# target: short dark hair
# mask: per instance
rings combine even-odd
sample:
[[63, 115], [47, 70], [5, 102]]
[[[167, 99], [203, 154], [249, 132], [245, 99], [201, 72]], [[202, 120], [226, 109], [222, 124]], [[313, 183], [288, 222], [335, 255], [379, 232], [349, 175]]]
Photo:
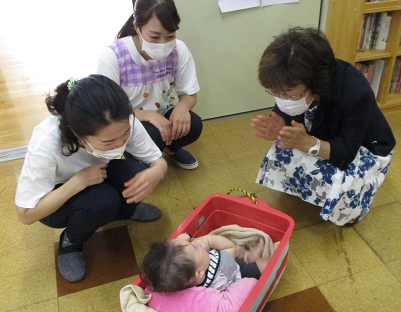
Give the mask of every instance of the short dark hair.
[[259, 65], [259, 78], [261, 85], [268, 89], [281, 90], [288, 88], [292, 88], [299, 84], [303, 84], [315, 94], [322, 96], [330, 94], [331, 78], [335, 68], [335, 59], [334, 54], [329, 42], [323, 33], [319, 30], [312, 28], [307, 28], [295, 27], [276, 37], [271, 44], [267, 47], [262, 56]]
[[77, 137], [85, 137], [89, 135], [95, 135], [98, 131], [116, 121], [121, 121], [128, 118], [133, 113], [128, 96], [120, 86], [112, 80], [105, 76], [94, 74], [79, 80], [72, 85], [71, 90], [68, 87], [69, 80], [60, 84], [55, 90], [56, 94], [52, 95], [48, 94], [45, 101], [49, 112], [60, 117], [60, 125], [61, 139], [63, 146], [63, 155], [68, 156], [78, 151], [79, 147]]
[[179, 28], [180, 18], [177, 11], [175, 4], [173, 0], [133, 0], [133, 12], [118, 33], [116, 38], [121, 38], [129, 36], [133, 36], [137, 35], [132, 23], [135, 22], [138, 28], [141, 29], [152, 17], [154, 15], [159, 19], [163, 27], [169, 32], [176, 32]]
[[184, 250], [185, 246], [178, 244], [173, 240], [163, 240], [163, 241], [152, 244], [150, 250], [143, 260], [140, 266], [140, 271], [139, 275], [144, 283], [150, 286], [157, 292], [173, 292], [183, 290], [189, 287], [188, 284], [191, 278], [195, 276], [196, 268], [196, 263]]

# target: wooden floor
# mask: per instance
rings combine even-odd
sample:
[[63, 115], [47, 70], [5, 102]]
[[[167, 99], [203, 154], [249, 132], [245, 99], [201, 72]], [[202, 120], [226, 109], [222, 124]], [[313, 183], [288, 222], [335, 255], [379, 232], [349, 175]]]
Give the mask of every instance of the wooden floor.
[[50, 91], [49, 87], [58, 82], [36, 80], [25, 73], [18, 59], [14, 58], [11, 54], [0, 41], [0, 121], [0, 150], [25, 145], [28, 143], [33, 127], [49, 115], [44, 102], [45, 93]]

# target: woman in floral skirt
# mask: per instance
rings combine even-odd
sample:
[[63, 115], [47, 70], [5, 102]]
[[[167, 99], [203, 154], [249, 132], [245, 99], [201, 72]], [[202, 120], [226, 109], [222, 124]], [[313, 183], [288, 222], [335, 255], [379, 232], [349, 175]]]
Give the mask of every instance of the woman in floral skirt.
[[391, 129], [376, 102], [375, 95], [363, 74], [349, 63], [335, 58], [327, 38], [317, 29], [296, 27], [291, 29], [280, 35], [266, 48], [259, 65], [259, 79], [265, 90], [275, 98], [276, 103], [270, 116], [257, 116], [252, 122], [256, 137], [275, 141], [264, 158], [256, 182], [273, 189], [297, 196], [305, 201], [322, 207], [320, 214], [324, 220], [329, 220], [338, 226], [352, 227], [368, 213], [373, 199], [384, 179], [390, 163], [395, 142]]

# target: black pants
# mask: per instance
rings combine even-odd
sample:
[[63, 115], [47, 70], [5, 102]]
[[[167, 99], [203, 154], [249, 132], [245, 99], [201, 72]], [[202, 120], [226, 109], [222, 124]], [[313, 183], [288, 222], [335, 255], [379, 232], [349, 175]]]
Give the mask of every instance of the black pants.
[[251, 263], [247, 264], [242, 260], [239, 259], [235, 259], [238, 264], [240, 267], [241, 277], [243, 278], [247, 277], [250, 278], [254, 278], [258, 279], [261, 277], [261, 273], [256, 263], [256, 262]]
[[[201, 134], [203, 126], [201, 119], [198, 115], [191, 111], [190, 110], [191, 121], [191, 125], [189, 133], [185, 136], [176, 140], [173, 140], [171, 144], [168, 147], [170, 151], [174, 152], [181, 148], [190, 144], [194, 142], [198, 139]], [[149, 122], [141, 121], [144, 127], [150, 136], [162, 152], [166, 146], [165, 142], [163, 141], [159, 131], [154, 125]], [[164, 116], [168, 120], [173, 110], [173, 109], [169, 109]]]
[[[125, 189], [124, 183], [141, 171], [147, 167], [136, 160], [119, 160], [110, 160], [107, 167], [107, 178], [103, 183], [90, 186], [72, 197], [56, 211], [39, 221], [52, 228], [66, 228], [66, 234], [72, 244], [77, 245], [81, 245], [91, 237], [98, 228], [116, 219], [127, 219], [133, 214], [138, 203], [127, 204], [121, 193]], [[57, 184], [56, 188], [62, 186]]]

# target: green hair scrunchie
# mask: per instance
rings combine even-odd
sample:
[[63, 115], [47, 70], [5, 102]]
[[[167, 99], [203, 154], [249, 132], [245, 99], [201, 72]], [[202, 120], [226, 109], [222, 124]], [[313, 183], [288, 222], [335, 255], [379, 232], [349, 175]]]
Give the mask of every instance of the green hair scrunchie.
[[71, 78], [70, 79], [67, 85], [68, 90], [70, 91], [72, 90], [74, 85], [79, 79]]

